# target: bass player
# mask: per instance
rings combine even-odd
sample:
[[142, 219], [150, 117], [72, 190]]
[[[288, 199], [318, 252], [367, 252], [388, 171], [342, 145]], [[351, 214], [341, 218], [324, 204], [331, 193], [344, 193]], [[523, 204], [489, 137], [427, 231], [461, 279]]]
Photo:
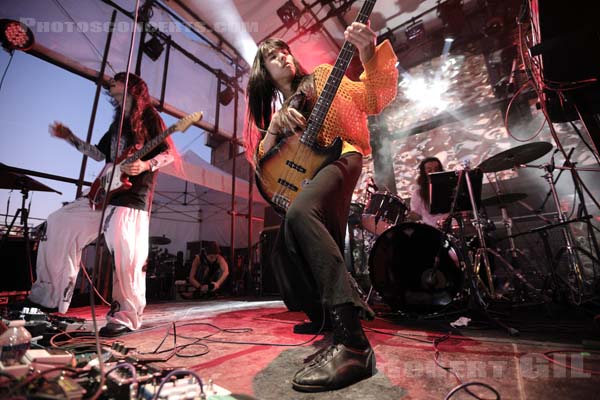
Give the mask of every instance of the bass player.
[[[347, 274], [343, 256], [344, 238], [352, 193], [361, 172], [363, 157], [371, 153], [367, 123], [367, 115], [377, 114], [394, 99], [397, 89], [396, 57], [389, 41], [375, 47], [376, 34], [364, 23], [354, 22], [345, 30], [345, 39], [357, 48], [364, 70], [359, 82], [343, 78], [317, 138], [317, 143], [327, 146], [337, 137], [343, 139], [341, 156], [320, 170], [296, 197], [287, 210], [272, 252], [273, 270], [285, 303], [290, 310], [301, 310], [306, 313], [311, 323], [294, 327], [297, 333], [319, 332], [320, 328], [333, 328], [333, 344], [310, 357], [310, 361], [296, 373], [292, 381], [293, 388], [300, 391], [317, 392], [343, 388], [375, 374], [375, 356], [361, 325], [359, 317], [372, 318], [374, 313], [353, 288]], [[246, 95], [248, 104], [248, 125], [245, 131], [246, 156], [256, 166], [265, 154], [291, 132], [302, 132], [306, 126], [310, 110], [323, 90], [332, 69], [332, 65], [320, 65], [310, 75], [303, 69], [285, 42], [277, 39], [268, 39], [259, 45], [250, 74]], [[282, 107], [274, 113], [278, 99], [283, 102]]]

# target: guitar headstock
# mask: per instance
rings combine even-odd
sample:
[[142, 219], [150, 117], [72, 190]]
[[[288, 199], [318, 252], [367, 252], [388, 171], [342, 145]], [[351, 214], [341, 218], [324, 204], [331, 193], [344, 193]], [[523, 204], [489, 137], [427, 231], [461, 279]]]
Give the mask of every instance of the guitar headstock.
[[201, 120], [203, 116], [203, 112], [195, 112], [191, 114], [190, 114], [176, 122], [173, 127], [175, 131], [184, 132], [193, 124]]

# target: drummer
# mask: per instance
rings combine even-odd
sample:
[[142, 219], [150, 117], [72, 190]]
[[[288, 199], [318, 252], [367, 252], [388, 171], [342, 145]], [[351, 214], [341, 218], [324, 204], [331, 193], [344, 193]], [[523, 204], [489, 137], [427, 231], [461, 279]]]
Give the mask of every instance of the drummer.
[[417, 187], [413, 190], [410, 203], [411, 211], [408, 217], [409, 220], [422, 220], [422, 222], [436, 228], [448, 218], [449, 213], [435, 214], [429, 213], [430, 195], [429, 187], [430, 183], [429, 174], [444, 171], [441, 161], [435, 157], [427, 157], [421, 161], [418, 168], [419, 172], [417, 179]]

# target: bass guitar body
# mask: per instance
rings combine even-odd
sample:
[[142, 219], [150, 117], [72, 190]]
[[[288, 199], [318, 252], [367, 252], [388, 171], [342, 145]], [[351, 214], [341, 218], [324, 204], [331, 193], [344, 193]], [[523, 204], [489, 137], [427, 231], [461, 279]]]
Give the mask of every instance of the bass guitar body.
[[315, 144], [309, 145], [303, 143], [300, 135], [292, 135], [283, 139], [266, 153], [258, 163], [256, 170], [256, 178], [257, 186], [261, 194], [280, 215], [285, 215], [289, 207], [306, 185], [309, 185], [311, 181], [322, 168], [339, 158], [342, 148], [342, 141], [338, 136], [329, 147], [323, 147]]

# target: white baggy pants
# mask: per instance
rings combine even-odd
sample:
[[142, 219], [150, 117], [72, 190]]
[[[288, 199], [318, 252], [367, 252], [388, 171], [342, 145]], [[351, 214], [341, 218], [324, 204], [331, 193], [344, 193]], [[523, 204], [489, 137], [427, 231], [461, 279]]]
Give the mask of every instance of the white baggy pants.
[[[50, 215], [47, 221], [46, 240], [40, 242], [36, 263], [37, 281], [33, 284], [29, 298], [34, 302], [49, 308], [57, 307], [62, 314], [68, 310], [74, 290], [83, 248], [96, 239], [102, 211], [92, 210], [86, 198], [81, 198], [59, 209]], [[116, 206], [107, 206], [103, 231], [108, 249], [114, 257], [113, 286], [112, 297], [121, 307], [114, 313], [107, 315], [107, 322], [120, 323], [133, 330], [141, 328], [142, 316], [146, 303], [145, 294], [146, 286], [144, 266], [148, 255], [149, 215], [148, 211]]]

